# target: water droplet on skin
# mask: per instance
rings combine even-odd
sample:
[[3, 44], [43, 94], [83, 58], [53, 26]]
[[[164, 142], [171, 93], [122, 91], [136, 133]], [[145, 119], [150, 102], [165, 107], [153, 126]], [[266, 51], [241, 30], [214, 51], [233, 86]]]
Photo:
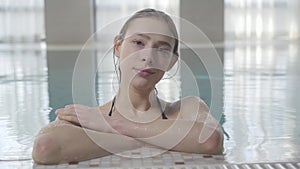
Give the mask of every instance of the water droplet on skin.
[[137, 130], [138, 128], [138, 126], [134, 126], [134, 130]]

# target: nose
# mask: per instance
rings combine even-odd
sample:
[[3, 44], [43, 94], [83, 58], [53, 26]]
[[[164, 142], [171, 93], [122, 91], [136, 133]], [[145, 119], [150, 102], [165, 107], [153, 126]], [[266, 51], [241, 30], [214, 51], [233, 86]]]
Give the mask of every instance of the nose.
[[152, 64], [154, 62], [153, 53], [153, 49], [151, 48], [147, 48], [149, 49], [144, 49], [141, 54], [141, 59], [143, 62], [147, 62], [147, 64]]

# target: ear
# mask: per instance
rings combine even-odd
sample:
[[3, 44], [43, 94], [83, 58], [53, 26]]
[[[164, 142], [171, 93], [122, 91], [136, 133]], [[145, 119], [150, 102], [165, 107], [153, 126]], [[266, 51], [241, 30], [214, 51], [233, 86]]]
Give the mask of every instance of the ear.
[[114, 52], [115, 56], [119, 58], [120, 56], [120, 49], [122, 42], [122, 41], [119, 35], [115, 37], [114, 40]]
[[169, 71], [175, 64], [178, 60], [179, 56], [178, 52], [177, 52], [174, 54], [173, 55], [172, 59], [170, 63], [167, 71]]

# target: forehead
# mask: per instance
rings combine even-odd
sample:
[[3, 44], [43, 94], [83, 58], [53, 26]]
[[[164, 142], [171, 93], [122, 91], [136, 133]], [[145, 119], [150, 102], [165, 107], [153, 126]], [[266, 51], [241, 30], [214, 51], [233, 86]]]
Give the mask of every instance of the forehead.
[[170, 29], [167, 23], [159, 19], [155, 18], [147, 17], [149, 18], [138, 18], [131, 21], [126, 32], [125, 38], [126, 38], [138, 33], [147, 34], [161, 35], [163, 37], [170, 37], [175, 38]]

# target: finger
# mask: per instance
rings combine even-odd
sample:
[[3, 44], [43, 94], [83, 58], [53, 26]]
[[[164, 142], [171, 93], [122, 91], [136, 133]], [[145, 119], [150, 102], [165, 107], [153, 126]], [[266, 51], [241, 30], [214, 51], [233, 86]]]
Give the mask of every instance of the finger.
[[75, 109], [60, 109], [56, 111], [56, 115], [65, 116], [73, 116], [77, 114], [77, 113]]
[[64, 120], [72, 123], [80, 125], [78, 118], [75, 116], [59, 116], [57, 117], [61, 120]]
[[87, 108], [89, 107], [84, 105], [78, 104], [69, 104], [71, 105], [66, 105], [65, 108], [75, 108], [73, 107], [80, 108]]
[[58, 109], [55, 111], [56, 116], [57, 115], [60, 114], [65, 110], [62, 108]]
[[73, 117], [77, 119], [78, 119], [78, 114], [77, 113], [64, 111], [64, 112], [58, 115], [63, 118], [65, 117], [69, 117], [67, 116], [72, 117]]
[[83, 106], [77, 106], [71, 105], [73, 106], [68, 106], [64, 108], [65, 111], [73, 113], [84, 112], [85, 110], [85, 113], [88, 109]]

